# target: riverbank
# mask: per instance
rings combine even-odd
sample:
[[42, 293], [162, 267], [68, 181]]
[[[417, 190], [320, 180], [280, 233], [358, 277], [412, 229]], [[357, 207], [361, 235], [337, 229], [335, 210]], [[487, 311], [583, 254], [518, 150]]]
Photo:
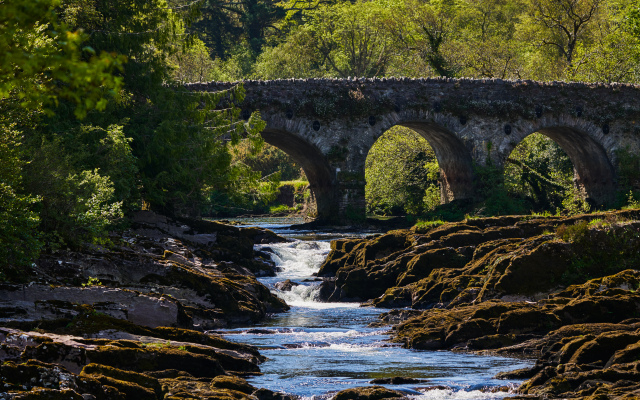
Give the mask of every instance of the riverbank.
[[230, 342], [215, 334], [204, 334], [203, 330], [255, 323], [264, 319], [268, 314], [286, 311], [288, 306], [255, 278], [275, 274], [275, 267], [267, 255], [252, 250], [255, 243], [272, 243], [284, 240], [271, 232], [256, 228], [238, 228], [210, 222], [176, 221], [148, 212], [140, 212], [133, 216], [132, 227], [121, 235], [111, 237], [111, 243], [102, 246], [92, 245], [78, 251], [62, 250], [44, 255], [25, 271], [12, 271], [0, 286], [0, 383], [0, 399], [160, 399], [199, 398], [285, 400], [287, 396], [251, 386], [242, 378], [259, 372], [259, 365], [264, 359], [254, 347]]
[[409, 348], [429, 350], [447, 349], [526, 357], [537, 359], [535, 367], [502, 376], [529, 379], [518, 389], [521, 394], [541, 397], [562, 398], [586, 397], [603, 398], [640, 395], [640, 365], [638, 360], [640, 341], [640, 241], [640, 214], [636, 209], [571, 217], [505, 217], [474, 219], [437, 226], [394, 231], [371, 238], [336, 241], [318, 275], [325, 278], [323, 291], [325, 299], [331, 301], [367, 301], [371, 305], [387, 308], [409, 307], [382, 315], [378, 325], [393, 324], [393, 340]]

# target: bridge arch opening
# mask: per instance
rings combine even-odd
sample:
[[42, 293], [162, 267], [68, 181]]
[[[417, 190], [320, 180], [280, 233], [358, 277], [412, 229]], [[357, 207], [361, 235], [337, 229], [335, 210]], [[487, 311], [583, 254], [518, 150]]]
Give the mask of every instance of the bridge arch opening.
[[399, 125], [411, 129], [427, 140], [433, 149], [439, 166], [439, 179], [441, 190], [441, 203], [445, 204], [455, 200], [467, 199], [474, 197], [474, 179], [473, 164], [470, 152], [464, 144], [455, 134], [444, 127], [435, 123], [426, 121], [406, 121], [399, 123]]
[[[512, 213], [524, 213], [549, 211], [553, 212], [568, 206], [571, 200], [581, 200], [577, 193], [573, 183], [574, 171], [572, 162], [564, 150], [554, 141], [549, 137], [536, 132], [524, 138], [511, 152], [505, 160], [503, 175], [504, 187], [512, 205], [506, 206], [494, 201], [494, 207], [504, 207]], [[572, 207], [577, 208], [583, 208], [584, 204], [578, 202]]]
[[333, 198], [333, 178], [332, 169], [319, 149], [294, 134], [285, 130], [267, 128], [261, 134], [266, 143], [278, 148], [291, 157], [303, 170], [309, 182], [309, 186], [311, 194], [311, 202], [309, 212], [310, 216], [328, 219], [335, 212]]
[[416, 215], [431, 210], [440, 204], [439, 168], [434, 151], [427, 141], [413, 130], [399, 126], [394, 126], [378, 138], [369, 151], [365, 163], [365, 193], [367, 213], [375, 215], [398, 215], [411, 214]]
[[[461, 140], [447, 129], [434, 123], [425, 121], [403, 121], [390, 128], [375, 141], [367, 158], [366, 178], [367, 186], [366, 194], [368, 211], [380, 211], [379, 202], [381, 195], [375, 192], [375, 174], [381, 174], [375, 170], [373, 164], [376, 158], [383, 158], [385, 164], [392, 166], [388, 180], [393, 188], [394, 180], [404, 179], [406, 188], [388, 191], [398, 199], [404, 196], [408, 202], [404, 211], [408, 214], [433, 210], [438, 205], [457, 200], [471, 198], [473, 194], [473, 165], [470, 153]], [[385, 154], [384, 147], [393, 147], [394, 142], [396, 147], [395, 154]], [[386, 149], [387, 153], [392, 149]]]
[[615, 201], [616, 182], [614, 169], [603, 147], [587, 134], [574, 128], [563, 126], [544, 127], [522, 139], [505, 160], [505, 184], [513, 190], [520, 184], [518, 192], [528, 198], [537, 209], [553, 207], [558, 209], [564, 199], [564, 207], [570, 207], [572, 202], [576, 204], [583, 201], [592, 206], [609, 205]]

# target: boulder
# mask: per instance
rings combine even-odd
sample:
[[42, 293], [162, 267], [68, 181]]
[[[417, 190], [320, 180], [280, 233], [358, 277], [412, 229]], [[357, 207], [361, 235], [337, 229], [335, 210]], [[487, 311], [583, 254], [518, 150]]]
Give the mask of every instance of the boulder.
[[405, 399], [407, 398], [403, 393], [380, 386], [372, 386], [368, 387], [360, 387], [342, 390], [337, 393], [332, 399], [335, 400], [372, 400], [395, 399]]

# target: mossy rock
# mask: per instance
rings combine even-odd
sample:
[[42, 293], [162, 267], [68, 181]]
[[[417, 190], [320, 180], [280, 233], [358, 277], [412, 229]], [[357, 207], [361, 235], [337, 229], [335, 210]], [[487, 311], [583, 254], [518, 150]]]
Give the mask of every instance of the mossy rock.
[[604, 365], [612, 358], [618, 350], [623, 350], [629, 345], [640, 342], [640, 333], [628, 332], [611, 332], [602, 334], [592, 340], [588, 341], [580, 346], [571, 357], [568, 362], [576, 364], [583, 364], [598, 363]]
[[157, 400], [161, 399], [154, 390], [142, 386], [127, 380], [122, 380], [99, 374], [91, 374], [90, 377], [97, 380], [104, 385], [112, 387], [124, 395], [127, 400]]
[[518, 335], [512, 334], [495, 334], [491, 335], [486, 335], [474, 338], [468, 341], [468, 348], [471, 350], [481, 350], [496, 349], [513, 345], [522, 341]]
[[479, 336], [489, 335], [495, 333], [496, 329], [495, 324], [485, 319], [474, 319], [465, 321], [448, 327], [446, 331], [445, 343], [448, 347], [460, 343], [464, 343], [471, 339], [477, 338]]
[[211, 386], [215, 388], [225, 389], [229, 389], [233, 390], [247, 394], [252, 394], [257, 388], [251, 385], [244, 379], [235, 376], [223, 375], [214, 378], [211, 382]]
[[245, 228], [240, 228], [240, 233], [251, 240], [255, 244], [263, 244], [276, 243], [287, 242], [288, 240], [278, 235], [272, 231], [267, 229], [260, 228], [254, 227], [249, 227]]
[[201, 344], [213, 347], [220, 349], [233, 350], [251, 354], [261, 361], [266, 360], [255, 347], [240, 343], [233, 342], [225, 339], [219, 335], [205, 333], [193, 330], [169, 327], [158, 327], [153, 329], [154, 336], [164, 339], [185, 342]]
[[523, 308], [506, 312], [500, 316], [497, 326], [497, 334], [509, 334], [507, 333], [519, 334], [537, 332], [545, 333], [560, 327], [562, 323], [560, 319], [551, 312], [538, 309], [531, 309]]
[[394, 399], [407, 398], [403, 393], [380, 386], [371, 386], [369, 387], [360, 387], [342, 390], [337, 393], [333, 398], [333, 400], [373, 400]]
[[256, 400], [256, 397], [239, 391], [230, 389], [213, 387], [210, 382], [205, 380], [191, 379], [161, 379], [162, 389], [165, 395], [164, 400], [173, 399], [177, 400], [192, 399], [196, 400], [204, 399], [227, 400]]
[[130, 370], [135, 372], [156, 371], [171, 369], [175, 369], [182, 370], [196, 377], [213, 377], [225, 374], [225, 372], [218, 360], [202, 354], [197, 354], [171, 347], [163, 348], [121, 348], [110, 346], [101, 346], [94, 350], [87, 350], [87, 356], [93, 362], [117, 368]]
[[91, 363], [85, 366], [79, 376], [89, 376], [99, 381], [105, 385], [113, 386], [129, 398], [136, 399], [148, 399], [161, 398], [162, 394], [160, 384], [158, 379], [144, 374], [120, 369], [100, 364]]

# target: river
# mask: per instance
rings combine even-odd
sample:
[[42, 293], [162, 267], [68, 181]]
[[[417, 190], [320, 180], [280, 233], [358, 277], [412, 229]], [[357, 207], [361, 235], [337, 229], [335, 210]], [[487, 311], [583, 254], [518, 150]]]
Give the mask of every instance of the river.
[[[318, 270], [330, 250], [329, 237], [342, 235], [324, 235], [313, 232], [293, 233], [280, 224], [272, 225], [261, 223], [281, 234], [299, 238], [295, 242], [255, 246], [256, 248], [269, 251], [280, 270], [276, 276], [259, 279], [292, 307], [289, 312], [275, 315], [261, 325], [223, 331], [228, 339], [257, 346], [268, 359], [261, 366], [262, 376], [250, 377], [249, 382], [256, 386], [297, 395], [307, 399], [328, 398], [337, 391], [358, 386], [367, 386], [372, 379], [402, 376], [422, 379], [420, 383], [397, 385], [383, 385], [421, 399], [499, 399], [510, 395], [505, 389], [517, 387], [520, 381], [508, 381], [492, 379], [496, 373], [531, 366], [532, 361], [502, 357], [477, 355], [446, 351], [421, 351], [405, 349], [388, 342], [388, 328], [372, 328], [367, 326], [380, 314], [388, 310], [364, 307], [356, 303], [323, 303], [316, 301], [315, 296], [319, 288], [312, 274]], [[291, 291], [283, 292], [275, 289], [275, 284], [286, 279], [299, 283]]]

